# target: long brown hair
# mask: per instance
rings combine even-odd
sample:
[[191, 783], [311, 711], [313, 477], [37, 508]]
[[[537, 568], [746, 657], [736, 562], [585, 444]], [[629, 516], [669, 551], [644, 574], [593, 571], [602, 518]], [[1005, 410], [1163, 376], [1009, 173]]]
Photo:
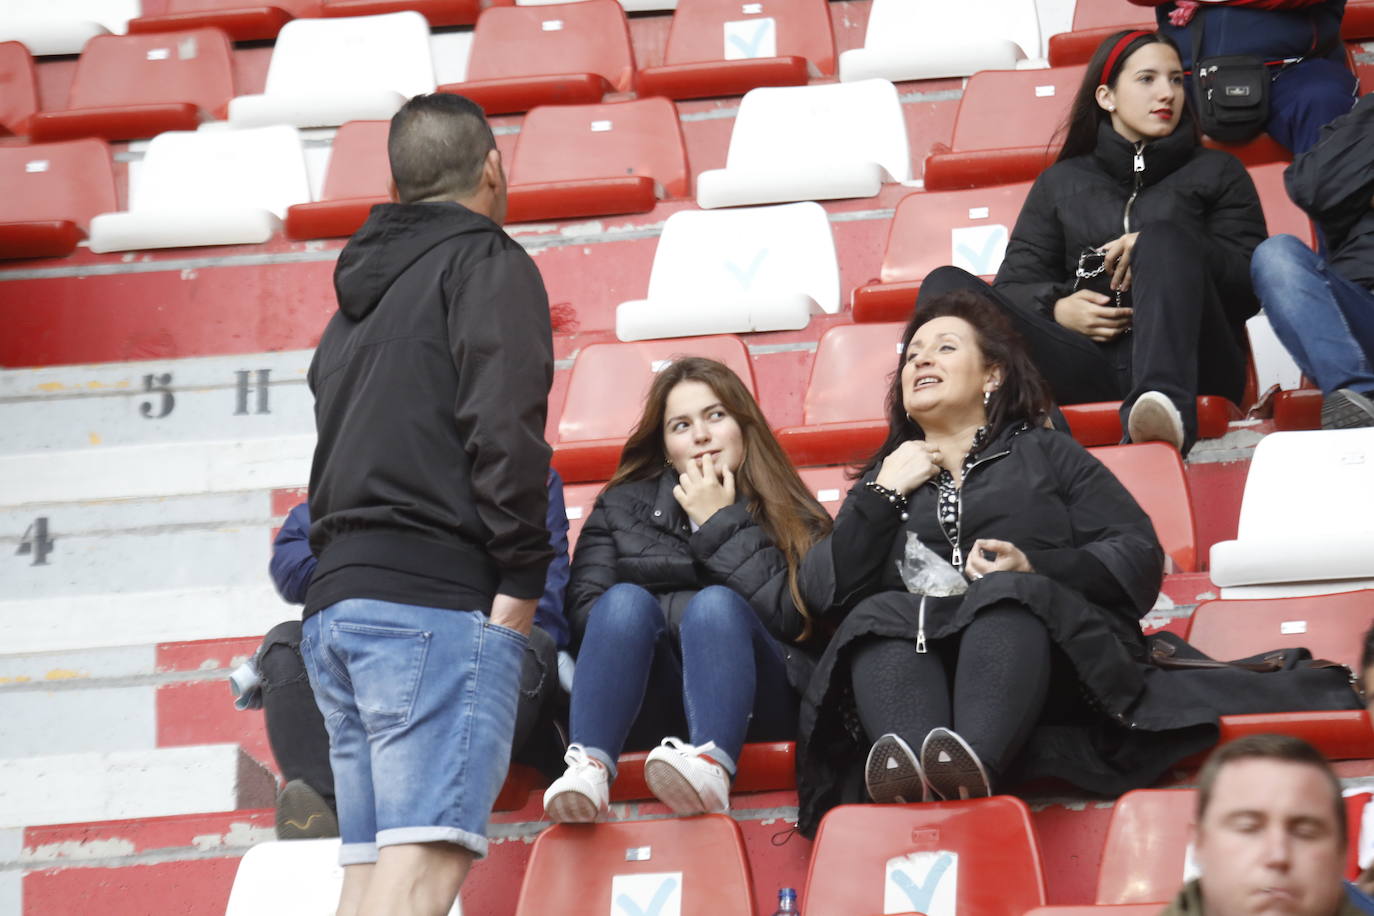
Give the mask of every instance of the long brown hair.
[[647, 395], [643, 414], [622, 450], [620, 461], [605, 490], [626, 482], [655, 478], [665, 471], [664, 426], [668, 394], [683, 381], [698, 381], [708, 386], [741, 429], [744, 455], [735, 476], [737, 492], [745, 498], [748, 512], [781, 551], [787, 563], [789, 591], [805, 623], [797, 642], [804, 642], [812, 634], [812, 619], [801, 596], [797, 578], [799, 565], [807, 550], [831, 529], [831, 518], [814, 498], [777, 441], [751, 392], [731, 369], [718, 361], [700, 357], [680, 357], [656, 374]]

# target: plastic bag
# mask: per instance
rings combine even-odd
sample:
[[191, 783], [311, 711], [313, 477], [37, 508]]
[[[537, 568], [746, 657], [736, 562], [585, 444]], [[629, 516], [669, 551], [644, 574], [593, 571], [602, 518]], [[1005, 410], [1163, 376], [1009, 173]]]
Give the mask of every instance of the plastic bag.
[[968, 582], [960, 571], [924, 545], [914, 532], [907, 532], [904, 556], [896, 562], [900, 576], [908, 591], [914, 594], [943, 597], [965, 594], [968, 588]]

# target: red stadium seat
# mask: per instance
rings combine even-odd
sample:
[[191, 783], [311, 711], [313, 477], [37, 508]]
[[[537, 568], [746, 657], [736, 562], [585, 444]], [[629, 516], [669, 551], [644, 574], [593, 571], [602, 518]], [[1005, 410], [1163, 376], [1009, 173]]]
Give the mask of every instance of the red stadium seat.
[[906, 805], [848, 805], [835, 808], [822, 818], [812, 854], [803, 899], [807, 916], [867, 916], [884, 913], [960, 914], [964, 916], [1021, 916], [1027, 910], [1046, 903], [1040, 851], [1027, 806], [1016, 797], [996, 796], [986, 799]]
[[285, 222], [286, 235], [295, 239], [307, 239], [350, 236], [364, 223], [371, 208], [389, 200], [387, 181], [390, 174], [386, 143], [389, 130], [388, 121], [352, 121], [341, 126], [334, 139], [320, 200], [293, 205], [287, 211]]
[[[1123, 435], [1119, 414], [1121, 401], [1109, 401], [1074, 405], [1061, 405], [1061, 409], [1069, 423], [1074, 438], [1085, 446], [1111, 445], [1120, 443]], [[1221, 396], [1205, 395], [1197, 398], [1198, 434], [1199, 439], [1221, 438], [1227, 431], [1229, 422], [1242, 416], [1238, 407]]]
[[1298, 737], [1312, 744], [1329, 760], [1361, 760], [1374, 757], [1374, 733], [1367, 710], [1359, 709], [1222, 716], [1218, 745], [1249, 735], [1278, 733]]
[[274, 39], [284, 24], [294, 18], [317, 17], [321, 15], [320, 0], [273, 0], [269, 3], [256, 4], [249, 0], [166, 0], [164, 13], [131, 19], [128, 24], [129, 33], [165, 32], [210, 27], [221, 29], [237, 42]]
[[103, 140], [87, 139], [60, 143], [19, 146], [0, 146], [0, 184], [6, 191], [0, 198], [0, 258], [24, 258], [61, 256], [71, 253], [79, 240], [85, 237], [92, 217], [117, 208], [111, 155], [108, 145]]
[[569, 549], [570, 556], [575, 552], [577, 539], [586, 520], [593, 510], [597, 496], [605, 484], [601, 482], [593, 483], [571, 484], [564, 487], [564, 496], [568, 527]]
[[803, 425], [777, 431], [779, 441], [796, 465], [806, 465], [856, 462], [873, 453], [886, 437], [887, 423], [882, 410], [888, 380], [897, 365], [897, 350], [903, 325], [899, 323], [839, 325], [826, 330], [819, 340], [803, 405]]
[[617, 0], [586, 0], [574, 3], [521, 7], [495, 7], [483, 11], [476, 24], [465, 82], [439, 86], [441, 91], [457, 93], [473, 99], [489, 114], [524, 112], [539, 105], [599, 103], [608, 91], [628, 92], [634, 88], [634, 60], [626, 15]]
[[1347, 0], [1342, 20], [1342, 37], [1347, 40], [1368, 39], [1374, 38], [1374, 0]]
[[952, 263], [989, 280], [997, 272], [1008, 237], [1031, 185], [1026, 182], [1011, 185], [942, 192], [921, 192], [905, 196], [898, 204], [890, 227], [879, 282], [856, 288], [851, 299], [855, 322], [904, 321], [910, 316], [923, 278], [938, 267]]
[[661, 197], [683, 198], [691, 195], [690, 177], [680, 124], [675, 106], [664, 98], [584, 106], [543, 106], [530, 111], [521, 127], [509, 173], [509, 222], [516, 222], [651, 211]]
[[506, 778], [498, 795], [493, 804], [493, 811], [514, 811], [522, 809], [528, 802], [530, 793], [547, 785], [547, 780], [534, 768], [518, 763], [511, 763]]
[[[737, 766], [737, 774], [731, 789], [732, 793], [738, 793], [793, 790], [795, 786], [795, 745], [789, 741], [768, 743], [750, 743], [743, 746]], [[649, 752], [621, 753], [617, 761], [617, 777], [611, 786], [611, 801], [616, 802], [650, 800], [654, 798], [644, 779], [643, 766]]]
[[28, 135], [30, 119], [38, 109], [36, 73], [32, 56], [24, 44], [18, 41], [0, 42], [0, 134]]
[[1094, 448], [1092, 452], [1123, 484], [1151, 519], [1160, 543], [1173, 562], [1173, 572], [1192, 572], [1197, 570], [1197, 536], [1192, 503], [1187, 475], [1179, 453], [1169, 445], [1156, 442]]
[[640, 74], [640, 95], [660, 95], [676, 99], [740, 95], [755, 87], [805, 85], [811, 76], [834, 76], [836, 55], [829, 4], [823, 0], [771, 0], [742, 4], [737, 0], [680, 0], [672, 19], [663, 66], [645, 68]]
[[935, 150], [926, 160], [924, 179], [927, 190], [948, 190], [1032, 180], [1053, 161], [1063, 140], [1055, 135], [1067, 113], [1086, 68], [1078, 66], [1025, 71], [982, 71], [969, 78], [960, 101], [950, 147]]
[[1242, 659], [1271, 649], [1305, 646], [1316, 658], [1328, 658], [1358, 670], [1364, 633], [1374, 619], [1374, 594], [1366, 590], [1332, 594], [1284, 598], [1213, 600], [1202, 602], [1193, 613], [1185, 638], [1192, 644], [1215, 659]]
[[322, 14], [327, 17], [374, 15], [409, 10], [420, 12], [432, 27], [471, 25], [476, 22], [482, 9], [489, 6], [510, 6], [514, 0], [322, 0]]
[[92, 136], [118, 140], [148, 137], [170, 130], [195, 130], [201, 121], [222, 117], [225, 106], [235, 93], [231, 43], [220, 29], [204, 28], [187, 31], [143, 35], [99, 36], [89, 40], [79, 59], [65, 110], [42, 111], [32, 118], [31, 131], [34, 140], [58, 140]]
[[1129, 904], [1110, 906], [1088, 905], [1065, 905], [1040, 907], [1027, 911], [1026, 916], [1158, 916], [1162, 907], [1157, 903]]
[[849, 476], [850, 466], [829, 466], [825, 467], [800, 468], [799, 473], [804, 483], [813, 495], [833, 518], [837, 513], [854, 482]]
[[516, 916], [556, 913], [680, 913], [684, 916], [754, 916], [755, 908], [750, 865], [739, 825], [727, 815], [705, 815], [699, 817], [610, 822], [593, 825], [554, 825], [540, 834], [534, 843], [521, 886]]
[[1087, 63], [1103, 40], [1122, 29], [1141, 29], [1154, 30], [1156, 26], [1154, 17], [1149, 9], [1131, 5], [1125, 0], [1098, 0], [1075, 4], [1071, 31], [1050, 36], [1048, 42], [1048, 57], [1052, 68]]
[[1113, 810], [1099, 868], [1096, 901], [1099, 905], [1163, 903], [1171, 900], [1183, 883], [1187, 853], [1196, 801], [1195, 789], [1147, 790], [1129, 791], [1117, 801]]
[[752, 393], [756, 389], [748, 350], [737, 336], [722, 335], [691, 338], [592, 344], [583, 349], [574, 363], [552, 462], [567, 484], [605, 480], [613, 473], [626, 438], [641, 416], [644, 398], [654, 374], [679, 355], [703, 356], [718, 360], [733, 369]]
[[1311, 247], [1316, 248], [1316, 236], [1310, 219], [1306, 213], [1290, 199], [1284, 183], [1284, 173], [1288, 163], [1277, 162], [1250, 167], [1248, 171], [1255, 184], [1261, 203], [1270, 235], [1292, 234]]

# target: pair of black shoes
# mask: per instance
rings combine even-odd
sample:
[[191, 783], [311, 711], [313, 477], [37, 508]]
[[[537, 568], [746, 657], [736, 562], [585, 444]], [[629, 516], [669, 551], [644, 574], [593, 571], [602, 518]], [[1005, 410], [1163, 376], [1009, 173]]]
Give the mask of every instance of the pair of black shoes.
[[896, 734], [885, 734], [874, 743], [868, 756], [864, 780], [870, 797], [875, 803], [912, 803], [932, 800], [932, 796], [945, 800], [956, 800], [987, 797], [992, 793], [987, 770], [969, 744], [955, 732], [942, 727], [933, 729], [923, 741], [919, 758], [906, 741]]

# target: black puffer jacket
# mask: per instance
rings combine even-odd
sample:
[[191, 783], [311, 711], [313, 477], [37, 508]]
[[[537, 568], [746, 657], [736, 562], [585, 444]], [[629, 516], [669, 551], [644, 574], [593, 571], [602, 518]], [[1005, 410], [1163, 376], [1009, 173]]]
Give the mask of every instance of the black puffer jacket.
[[1291, 198], [1320, 225], [1330, 246], [1330, 264], [1340, 275], [1374, 290], [1374, 125], [1374, 93], [1364, 95], [1351, 112], [1322, 127], [1320, 140], [1313, 148], [1296, 157], [1285, 173], [1286, 185]]
[[623, 582], [639, 585], [658, 597], [671, 627], [676, 631], [688, 602], [697, 591], [711, 585], [725, 585], [746, 599], [787, 655], [789, 682], [801, 691], [814, 664], [807, 651], [801, 651], [795, 641], [806, 625], [791, 596], [784, 556], [740, 502], [719, 511], [695, 532], [672, 492], [677, 478], [669, 471], [653, 479], [623, 483], [600, 495], [577, 540], [565, 608], [579, 646], [594, 602], [613, 585]]
[[[1198, 146], [1187, 114], [1173, 134], [1136, 147], [1103, 121], [1094, 153], [1057, 162], [1037, 178], [1021, 211], [994, 284], [1015, 306], [1052, 317], [1055, 301], [1072, 293], [1079, 253], [1154, 223], [1168, 223], [1202, 237], [1210, 272], [1232, 323], [1237, 328], [1259, 309], [1248, 277], [1251, 252], [1267, 236], [1266, 223], [1254, 185], [1241, 162], [1231, 154]], [[1137, 153], [1144, 167], [1140, 173], [1134, 170]], [[1138, 175], [1139, 189], [1127, 213]]]

